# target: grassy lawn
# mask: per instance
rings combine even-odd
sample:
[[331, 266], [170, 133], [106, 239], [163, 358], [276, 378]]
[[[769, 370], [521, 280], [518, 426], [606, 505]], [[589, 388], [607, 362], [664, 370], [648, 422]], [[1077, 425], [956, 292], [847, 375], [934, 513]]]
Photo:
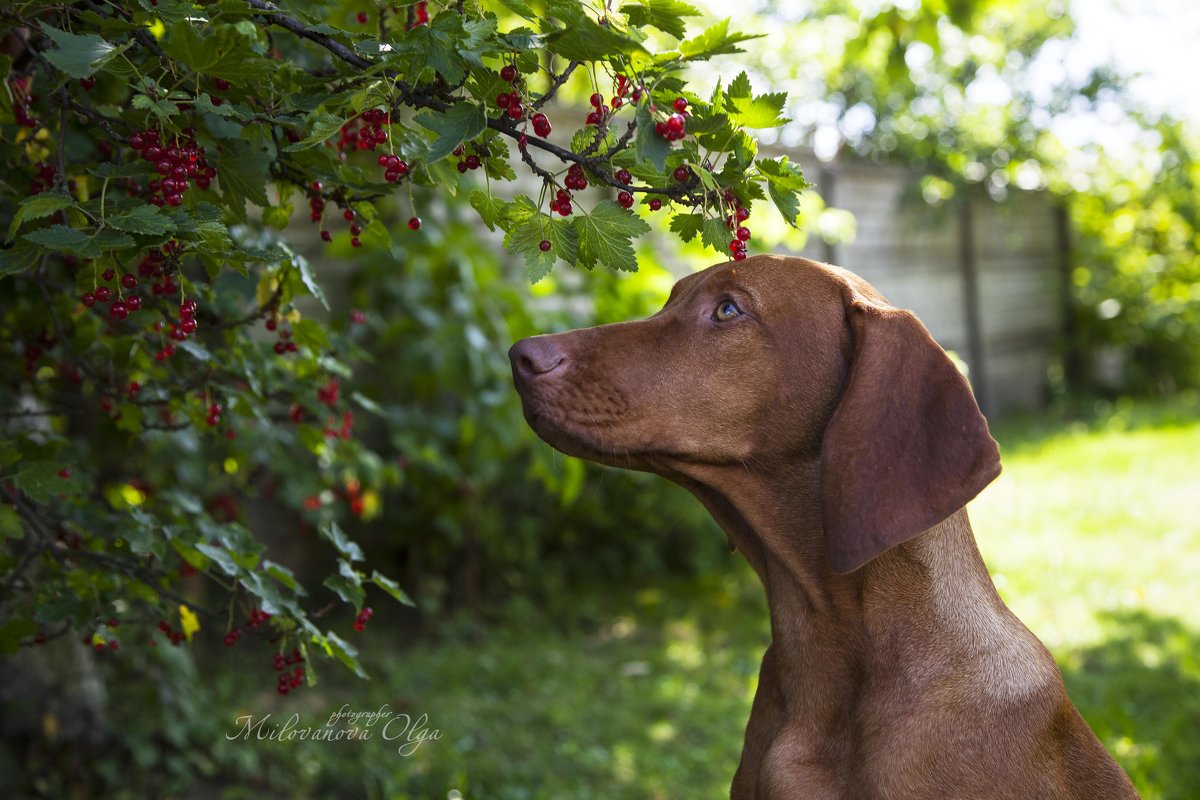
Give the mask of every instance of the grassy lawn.
[[[229, 748], [272, 748], [271, 769], [285, 773], [297, 796], [341, 787], [340, 796], [446, 799], [450, 789], [487, 800], [726, 797], [768, 632], [765, 609], [754, 577], [743, 563], [733, 563], [725, 576], [643, 589], [582, 590], [555, 608], [511, 606], [507, 623], [478, 627], [468, 623], [446, 630], [438, 642], [418, 644], [374, 661], [371, 684], [327, 684], [285, 705], [313, 721], [322, 720], [344, 702], [361, 711], [387, 703], [395, 710], [425, 715], [442, 736], [402, 758], [390, 742], [229, 743]], [[981, 548], [1008, 603], [1055, 652], [1077, 705], [1132, 776], [1146, 800], [1193, 797], [1200, 780], [1200, 524], [1200, 403], [1193, 401], [1168, 407], [1111, 409], [1089, 424], [1068, 425], [1029, 421], [997, 426], [1005, 461], [1005, 473], [970, 509]]]

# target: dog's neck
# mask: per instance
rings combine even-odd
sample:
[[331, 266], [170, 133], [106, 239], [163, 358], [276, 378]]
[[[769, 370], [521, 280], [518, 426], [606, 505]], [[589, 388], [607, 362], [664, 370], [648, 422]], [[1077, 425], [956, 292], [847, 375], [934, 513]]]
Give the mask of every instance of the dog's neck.
[[885, 669], [901, 680], [937, 680], [937, 674], [965, 653], [987, 662], [976, 676], [990, 692], [1009, 693], [1041, 680], [1041, 666], [1048, 660], [1041, 645], [1007, 609], [997, 594], [976, 547], [966, 512], [961, 510], [928, 531], [887, 552], [851, 574], [837, 575], [828, 566], [822, 522], [818, 464], [813, 460], [765, 475], [743, 472], [735, 478], [689, 485], [723, 527], [734, 546], [744, 554], [764, 584], [771, 616], [773, 661], [780, 676], [795, 676], [781, 681], [782, 698], [789, 716], [804, 716], [817, 726], [834, 725]]

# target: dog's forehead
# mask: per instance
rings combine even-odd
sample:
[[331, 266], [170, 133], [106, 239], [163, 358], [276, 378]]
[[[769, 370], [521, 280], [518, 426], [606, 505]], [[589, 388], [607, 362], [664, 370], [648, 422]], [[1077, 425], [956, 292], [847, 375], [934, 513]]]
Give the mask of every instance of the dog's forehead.
[[740, 291], [750, 295], [762, 306], [771, 305], [773, 301], [783, 300], [796, 301], [840, 296], [846, 281], [840, 270], [803, 258], [770, 255], [758, 255], [741, 262], [731, 262], [715, 265], [683, 278], [677, 282], [671, 293], [672, 297], [683, 296], [702, 289], [706, 292]]

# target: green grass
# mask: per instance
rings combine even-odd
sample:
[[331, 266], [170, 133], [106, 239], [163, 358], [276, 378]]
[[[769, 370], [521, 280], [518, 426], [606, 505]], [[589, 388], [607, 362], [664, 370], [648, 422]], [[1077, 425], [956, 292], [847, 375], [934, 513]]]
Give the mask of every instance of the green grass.
[[[747, 566], [732, 558], [727, 575], [647, 589], [611, 587], [564, 596], [554, 608], [513, 604], [497, 624], [462, 623], [442, 629], [439, 641], [418, 643], [372, 659], [376, 679], [367, 685], [335, 681], [278, 706], [319, 721], [344, 703], [363, 711], [388, 702], [390, 709], [426, 715], [442, 735], [405, 758], [380, 739], [347, 743], [232, 743], [223, 747], [267, 749], [265, 782], [288, 779], [292, 797], [328, 793], [396, 798], [446, 798], [450, 789], [487, 800], [615, 798], [726, 797], [755, 685], [758, 662], [769, 635], [762, 594]], [[1033, 420], [998, 426], [1006, 472], [970, 508], [978, 539], [1006, 601], [1055, 652], [1075, 703], [1131, 775], [1146, 800], [1191, 798], [1200, 782], [1200, 539], [1200, 405], [1193, 401], [1168, 407], [1109, 409], [1090, 424], [1063, 425]]]

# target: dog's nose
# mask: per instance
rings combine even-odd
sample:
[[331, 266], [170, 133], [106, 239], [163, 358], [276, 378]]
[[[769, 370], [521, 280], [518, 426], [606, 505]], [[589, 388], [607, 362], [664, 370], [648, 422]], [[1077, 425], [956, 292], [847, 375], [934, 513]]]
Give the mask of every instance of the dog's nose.
[[513, 345], [509, 353], [514, 372], [520, 377], [529, 379], [552, 371], [565, 361], [565, 354], [551, 337], [539, 336], [520, 340]]

